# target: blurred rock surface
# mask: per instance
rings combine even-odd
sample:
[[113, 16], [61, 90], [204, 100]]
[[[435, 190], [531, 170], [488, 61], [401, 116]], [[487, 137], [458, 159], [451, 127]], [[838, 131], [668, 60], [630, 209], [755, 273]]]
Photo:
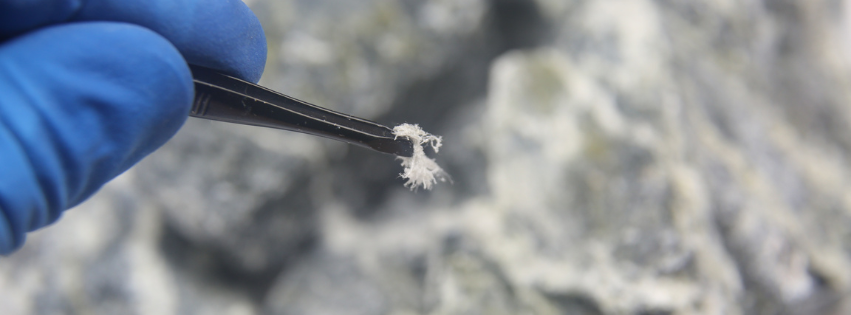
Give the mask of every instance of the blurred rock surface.
[[261, 19], [269, 40], [270, 58], [261, 84], [320, 105], [389, 124], [416, 123], [446, 139], [437, 159], [452, 175], [456, 183], [414, 193], [403, 189], [398, 160], [329, 141], [278, 131], [191, 120], [171, 142], [50, 228], [32, 234], [22, 251], [0, 260], [0, 313], [5, 314], [710, 314], [851, 314], [851, 106], [851, 2], [841, 1], [528, 0], [319, 0], [248, 0]]

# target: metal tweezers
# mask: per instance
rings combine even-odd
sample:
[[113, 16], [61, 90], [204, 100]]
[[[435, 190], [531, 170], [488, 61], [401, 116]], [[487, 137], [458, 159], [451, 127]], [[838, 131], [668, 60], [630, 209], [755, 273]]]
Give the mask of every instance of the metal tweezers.
[[268, 127], [304, 133], [332, 139], [399, 156], [409, 157], [413, 156], [413, 146], [410, 140], [404, 137], [396, 138], [389, 127], [367, 120], [343, 114], [302, 101], [255, 84], [232, 77], [204, 67], [190, 65], [194, 79], [195, 97], [189, 116], [239, 124]]

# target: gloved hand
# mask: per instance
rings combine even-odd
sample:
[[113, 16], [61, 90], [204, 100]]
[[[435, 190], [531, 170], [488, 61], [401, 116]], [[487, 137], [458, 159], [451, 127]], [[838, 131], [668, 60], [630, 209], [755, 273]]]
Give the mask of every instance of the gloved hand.
[[168, 140], [180, 127], [186, 119], [193, 96], [193, 86], [187, 62], [212, 68], [254, 82], [261, 76], [266, 56], [265, 36], [256, 17], [240, 0], [0, 0], [0, 254], [10, 253], [23, 243], [26, 233], [54, 222], [65, 209], [75, 206], [97, 191], [103, 184], [127, 169]]

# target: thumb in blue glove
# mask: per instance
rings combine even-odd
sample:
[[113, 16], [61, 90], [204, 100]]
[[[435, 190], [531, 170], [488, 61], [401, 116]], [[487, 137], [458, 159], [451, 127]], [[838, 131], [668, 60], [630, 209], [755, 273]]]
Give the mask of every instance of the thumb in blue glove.
[[[211, 67], [256, 82], [265, 62], [265, 40], [257, 19], [240, 1], [160, 0], [96, 0], [67, 2], [56, 0], [33, 1], [42, 6], [28, 6], [22, 2], [0, 0], [0, 35], [13, 37], [0, 44], [0, 253], [10, 253], [23, 243], [26, 233], [54, 222], [64, 210], [82, 202], [108, 181], [127, 169], [168, 140], [185, 121], [193, 95], [193, 87], [187, 62]], [[31, 15], [30, 19], [2, 19], [15, 11], [21, 16]], [[79, 3], [77, 8], [66, 3]], [[62, 2], [52, 6], [46, 2]]]

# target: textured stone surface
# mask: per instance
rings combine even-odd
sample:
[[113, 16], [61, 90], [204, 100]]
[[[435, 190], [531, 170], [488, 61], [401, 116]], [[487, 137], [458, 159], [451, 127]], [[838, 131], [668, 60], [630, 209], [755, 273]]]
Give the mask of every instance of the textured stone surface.
[[0, 260], [0, 313], [279, 314], [850, 314], [851, 257], [851, 131], [851, 3], [844, 1], [529, 0], [440, 0], [300, 1], [250, 0], [269, 36], [270, 60], [262, 84], [306, 100], [388, 124], [414, 122], [445, 139], [437, 159], [456, 183], [414, 193], [402, 187], [401, 168], [391, 157], [319, 139], [278, 131], [192, 120], [170, 143], [51, 227], [33, 234], [23, 250]]

